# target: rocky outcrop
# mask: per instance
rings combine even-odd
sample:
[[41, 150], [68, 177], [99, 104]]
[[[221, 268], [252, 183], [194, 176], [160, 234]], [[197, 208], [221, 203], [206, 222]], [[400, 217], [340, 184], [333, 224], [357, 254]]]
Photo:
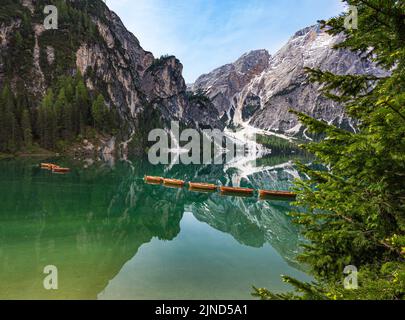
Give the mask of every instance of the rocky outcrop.
[[180, 121], [189, 126], [202, 129], [207, 127], [221, 130], [225, 127], [223, 122], [219, 118], [219, 114], [216, 108], [211, 101], [202, 99], [187, 92], [187, 86], [182, 75], [183, 66], [178, 59], [173, 56], [158, 58], [145, 72], [142, 84], [142, 89], [146, 94], [148, 103], [160, 111], [165, 119], [176, 120]]
[[[378, 69], [373, 63], [360, 59], [355, 53], [345, 50], [336, 50], [332, 47], [343, 40], [342, 36], [330, 36], [317, 25], [298, 31], [284, 47], [271, 57], [268, 64], [262, 72], [258, 74], [240, 89], [239, 82], [220, 83], [214, 77], [220, 77], [217, 70], [206, 76], [202, 76], [193, 87], [194, 90], [201, 89], [210, 92], [227, 92], [232, 93], [225, 98], [221, 96], [226, 102], [221, 103], [227, 107], [218, 109], [232, 115], [234, 122], [241, 124], [249, 124], [257, 128], [289, 134], [293, 136], [306, 134], [294, 114], [289, 113], [290, 109], [302, 112], [314, 117], [346, 128], [353, 129], [353, 123], [345, 114], [343, 108], [332, 101], [326, 99], [319, 91], [320, 85], [309, 82], [305, 71], [305, 67], [316, 68], [330, 71], [337, 74], [360, 74], [387, 75], [384, 71]], [[221, 70], [231, 69], [230, 65], [225, 67]]]
[[[175, 57], [156, 59], [153, 54], [143, 49], [135, 36], [127, 30], [118, 16], [108, 8], [102, 0], [94, 0], [90, 6], [79, 0], [67, 0], [63, 10], [68, 13], [58, 30], [46, 30], [42, 24], [43, 18], [37, 13], [43, 11], [38, 0], [20, 0], [14, 3], [7, 4], [7, 11], [16, 13], [16, 17], [0, 18], [0, 90], [6, 80], [16, 89], [18, 83], [22, 83], [30, 96], [34, 108], [38, 106], [44, 94], [60, 76], [72, 76], [78, 71], [83, 75], [86, 85], [91, 91], [102, 94], [109, 107], [117, 110], [121, 120], [121, 140], [127, 141], [139, 128], [139, 122], [146, 110], [152, 107], [158, 112], [165, 123], [175, 120], [197, 127], [201, 123], [210, 125], [218, 123], [218, 114], [211, 104], [196, 104], [189, 101], [185, 82], [182, 75], [183, 67]], [[25, 32], [24, 44], [27, 48], [24, 55], [24, 70], [13, 71], [9, 69], [5, 72], [4, 67], [6, 60], [12, 55], [15, 35], [19, 32]], [[30, 17], [27, 23], [23, 26], [23, 17]], [[115, 145], [121, 145], [119, 140]]]
[[255, 50], [244, 55], [235, 62], [221, 67], [207, 74], [200, 76], [190, 88], [194, 91], [203, 90], [213, 102], [219, 112], [221, 117], [230, 110], [233, 104], [233, 97], [237, 94], [242, 91], [245, 86], [249, 84], [254, 77], [260, 74], [269, 66], [270, 54], [265, 50]]
[[173, 56], [161, 58], [155, 61], [145, 72], [142, 83], [142, 88], [146, 95], [148, 103], [153, 104], [162, 111], [162, 113], [167, 119], [178, 120], [183, 118], [184, 110], [187, 104], [187, 100], [185, 96], [186, 90], [186, 85], [182, 75], [183, 67], [179, 60]]

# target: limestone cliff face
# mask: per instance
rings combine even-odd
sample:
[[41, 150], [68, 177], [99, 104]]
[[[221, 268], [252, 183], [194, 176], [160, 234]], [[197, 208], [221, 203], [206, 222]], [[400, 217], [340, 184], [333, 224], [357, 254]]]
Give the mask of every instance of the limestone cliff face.
[[[43, 1], [35, 0], [21, 0], [12, 2], [7, 0], [4, 10], [10, 14], [0, 16], [0, 89], [8, 80], [16, 91], [19, 83], [23, 83], [32, 98], [33, 107], [37, 106], [46, 91], [58, 77], [73, 75], [79, 71], [83, 76], [89, 90], [102, 93], [110, 108], [116, 108], [122, 121], [122, 136], [125, 141], [139, 130], [138, 121], [147, 108], [154, 108], [167, 123], [171, 120], [178, 120], [195, 127], [201, 122], [209, 124], [217, 122], [218, 116], [212, 105], [200, 106], [208, 109], [204, 119], [194, 118], [196, 106], [188, 100], [186, 87], [182, 74], [183, 67], [175, 57], [156, 59], [151, 52], [144, 50], [135, 36], [127, 30], [118, 16], [108, 8], [102, 0], [87, 1], [75, 0], [67, 0], [65, 7], [59, 9], [60, 18], [58, 30], [45, 30], [44, 26]], [[24, 70], [14, 71], [9, 65], [15, 44], [15, 34], [18, 32], [25, 35], [23, 41], [26, 48], [24, 58]]]
[[[78, 70], [85, 76], [88, 87], [92, 89], [104, 86], [105, 99], [119, 109], [120, 113], [124, 116], [134, 115], [137, 108], [141, 103], [140, 81], [144, 71], [153, 62], [154, 58], [152, 54], [143, 50], [135, 36], [127, 31], [117, 15], [109, 10], [101, 1], [94, 1], [97, 10], [89, 9], [86, 13], [94, 24], [98, 34], [98, 41], [81, 39], [80, 43], [74, 48], [74, 52], [70, 51], [71, 47], [66, 46], [66, 51], [62, 54], [75, 57], [75, 65], [65, 64], [65, 74], [73, 74]], [[21, 0], [20, 5], [15, 4], [15, 11], [20, 10], [26, 15], [30, 15], [32, 29], [35, 41], [33, 50], [30, 50], [32, 55], [32, 64], [30, 72], [35, 80], [30, 83], [25, 80], [25, 85], [35, 98], [40, 98], [49, 84], [51, 77], [47, 69], [56, 68], [61, 56], [60, 45], [57, 40], [63, 41], [63, 35], [70, 32], [73, 24], [78, 23], [74, 17], [67, 23], [60, 22], [59, 30], [45, 30], [43, 23], [44, 15], [39, 13], [43, 10], [40, 2], [35, 0]], [[16, 32], [21, 32], [21, 18], [4, 20], [0, 25], [0, 34], [2, 34], [2, 51], [12, 51], [12, 44], [8, 42]], [[74, 8], [79, 11], [83, 8], [78, 6], [79, 0], [67, 0], [67, 8]], [[41, 45], [51, 34], [55, 43], [50, 42], [44, 49]], [[15, 74], [12, 79], [15, 83], [21, 75]], [[92, 73], [92, 78], [87, 74]], [[44, 65], [45, 60], [48, 65]]]
[[221, 115], [222, 116], [229, 111], [234, 103], [233, 98], [235, 95], [242, 91], [245, 86], [249, 84], [252, 79], [263, 72], [269, 65], [270, 54], [265, 50], [257, 50], [245, 54], [234, 63], [223, 66], [207, 74], [200, 76], [196, 81], [192, 87], [192, 91], [202, 90], [210, 97]]
[[224, 123], [220, 120], [218, 111], [212, 102], [195, 98], [191, 96], [187, 90], [187, 86], [182, 75], [183, 66], [178, 59], [173, 56], [159, 58], [147, 69], [143, 77], [142, 88], [146, 95], [148, 103], [154, 107], [159, 109], [165, 119], [181, 121], [185, 124], [189, 126], [202, 129], [209, 127], [215, 129], [224, 129]]
[[162, 111], [165, 117], [174, 120], [178, 120], [183, 118], [184, 111], [187, 101], [185, 97], [186, 89], [186, 85], [182, 75], [183, 67], [179, 60], [172, 56], [171, 57], [161, 58], [149, 67], [145, 72], [142, 83], [142, 88], [146, 95], [148, 102], [155, 105], [156, 107], [160, 105]]
[[[302, 30], [296, 33], [283, 48], [270, 58], [268, 63], [262, 71], [240, 88], [238, 82], [218, 83], [218, 70], [199, 79], [193, 87], [213, 92], [231, 92], [223, 104], [225, 111], [220, 106], [219, 110], [231, 114], [235, 123], [246, 123], [259, 128], [283, 133], [291, 135], [306, 135], [296, 117], [289, 112], [290, 109], [300, 111], [316, 118], [348, 128], [354, 127], [351, 121], [345, 114], [342, 107], [331, 101], [324, 98], [319, 91], [319, 85], [310, 83], [305, 72], [305, 67], [318, 68], [340, 74], [363, 74], [386, 75], [384, 71], [378, 69], [374, 64], [360, 59], [355, 53], [344, 50], [333, 50], [333, 46], [342, 40], [342, 36], [330, 36], [316, 25]], [[222, 70], [229, 69], [232, 67], [226, 66]]]

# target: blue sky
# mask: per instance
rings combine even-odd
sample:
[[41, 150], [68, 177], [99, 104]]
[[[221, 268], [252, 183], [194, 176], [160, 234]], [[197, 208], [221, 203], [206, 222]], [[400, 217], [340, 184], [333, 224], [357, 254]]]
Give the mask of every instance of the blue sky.
[[318, 20], [335, 16], [344, 10], [343, 4], [338, 0], [107, 0], [108, 6], [120, 16], [126, 26], [140, 41], [143, 48], [152, 52], [157, 57], [164, 54], [174, 54], [180, 59], [184, 66], [184, 77], [188, 83], [192, 83], [200, 75], [208, 72], [224, 64], [232, 62], [246, 52], [258, 49], [266, 49], [274, 54], [296, 31], [313, 24]]

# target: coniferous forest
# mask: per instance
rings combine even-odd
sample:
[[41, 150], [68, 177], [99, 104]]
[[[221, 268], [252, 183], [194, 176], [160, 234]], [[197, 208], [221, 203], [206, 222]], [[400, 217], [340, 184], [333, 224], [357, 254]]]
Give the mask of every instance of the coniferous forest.
[[76, 77], [63, 77], [59, 79], [54, 89], [49, 89], [42, 100], [39, 107], [35, 109], [29, 108], [30, 103], [24, 95], [14, 95], [9, 85], [5, 85], [1, 93], [0, 102], [0, 152], [11, 153], [18, 151], [29, 151], [35, 145], [48, 150], [61, 150], [67, 144], [81, 137], [91, 134], [91, 131], [109, 134], [113, 134], [117, 126], [117, 115], [107, 107], [102, 94], [92, 97], [84, 83], [79, 73]]
[[[297, 182], [296, 188], [299, 193], [297, 205], [307, 209], [305, 213], [296, 212], [292, 214], [297, 224], [301, 226], [307, 242], [299, 259], [309, 265], [317, 280], [316, 284], [304, 283], [286, 275], [283, 279], [297, 289], [295, 293], [277, 294], [265, 289], [256, 289], [255, 295], [264, 299], [304, 299], [325, 300], [358, 299], [401, 300], [405, 298], [405, 106], [405, 3], [398, 1], [351, 1], [345, 1], [351, 5], [357, 5], [359, 10], [359, 30], [348, 30], [343, 27], [345, 15], [321, 23], [328, 33], [336, 35], [344, 31], [346, 38], [335, 50], [350, 49], [362, 56], [374, 60], [378, 65], [392, 72], [388, 77], [376, 77], [364, 75], [339, 75], [315, 69], [307, 69], [312, 81], [322, 83], [324, 95], [345, 106], [346, 112], [360, 123], [358, 133], [350, 132], [300, 113], [295, 113], [312, 133], [323, 137], [321, 141], [306, 144], [301, 147], [317, 157], [317, 162], [330, 170], [320, 170], [303, 164], [299, 165], [301, 171], [306, 173], [310, 179]], [[346, 266], [355, 266], [358, 273], [358, 290], [346, 290], [344, 283]]]
[[[0, 53], [2, 64], [2, 84], [0, 90], [0, 152], [11, 154], [18, 152], [27, 153], [41, 153], [45, 149], [51, 151], [64, 151], [66, 146], [78, 138], [95, 136], [97, 134], [111, 134], [116, 132], [118, 118], [117, 109], [108, 104], [105, 93], [97, 90], [89, 90], [83, 77], [78, 70], [74, 72], [76, 65], [75, 57], [70, 53], [75, 51], [83, 41], [96, 42], [101, 38], [87, 12], [100, 10], [100, 2], [77, 1], [74, 5], [58, 0], [49, 3], [41, 0], [37, 1], [32, 14], [17, 1], [3, 0], [1, 5], [0, 22], [6, 25], [16, 19], [20, 22], [20, 27], [14, 32], [10, 34], [9, 47], [3, 48]], [[43, 76], [35, 73], [33, 59], [35, 48], [35, 35], [33, 24], [42, 24], [44, 17], [43, 8], [49, 4], [55, 5], [58, 9], [59, 30], [46, 30], [38, 41], [40, 54], [39, 63], [43, 72]], [[36, 84], [36, 77], [44, 77], [47, 91], [38, 95], [27, 89], [27, 82], [32, 86]], [[49, 45], [54, 48], [54, 63], [48, 64], [46, 49]]]

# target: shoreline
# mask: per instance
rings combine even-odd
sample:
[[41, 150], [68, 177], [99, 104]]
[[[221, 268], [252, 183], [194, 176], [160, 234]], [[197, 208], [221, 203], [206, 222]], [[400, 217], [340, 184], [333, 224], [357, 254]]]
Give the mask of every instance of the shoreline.
[[58, 153], [54, 153], [50, 152], [48, 153], [44, 152], [46, 153], [22, 153], [10, 154], [0, 153], [0, 160], [12, 159], [25, 158], [29, 158], [31, 157], [33, 158], [58, 157], [62, 155]]

